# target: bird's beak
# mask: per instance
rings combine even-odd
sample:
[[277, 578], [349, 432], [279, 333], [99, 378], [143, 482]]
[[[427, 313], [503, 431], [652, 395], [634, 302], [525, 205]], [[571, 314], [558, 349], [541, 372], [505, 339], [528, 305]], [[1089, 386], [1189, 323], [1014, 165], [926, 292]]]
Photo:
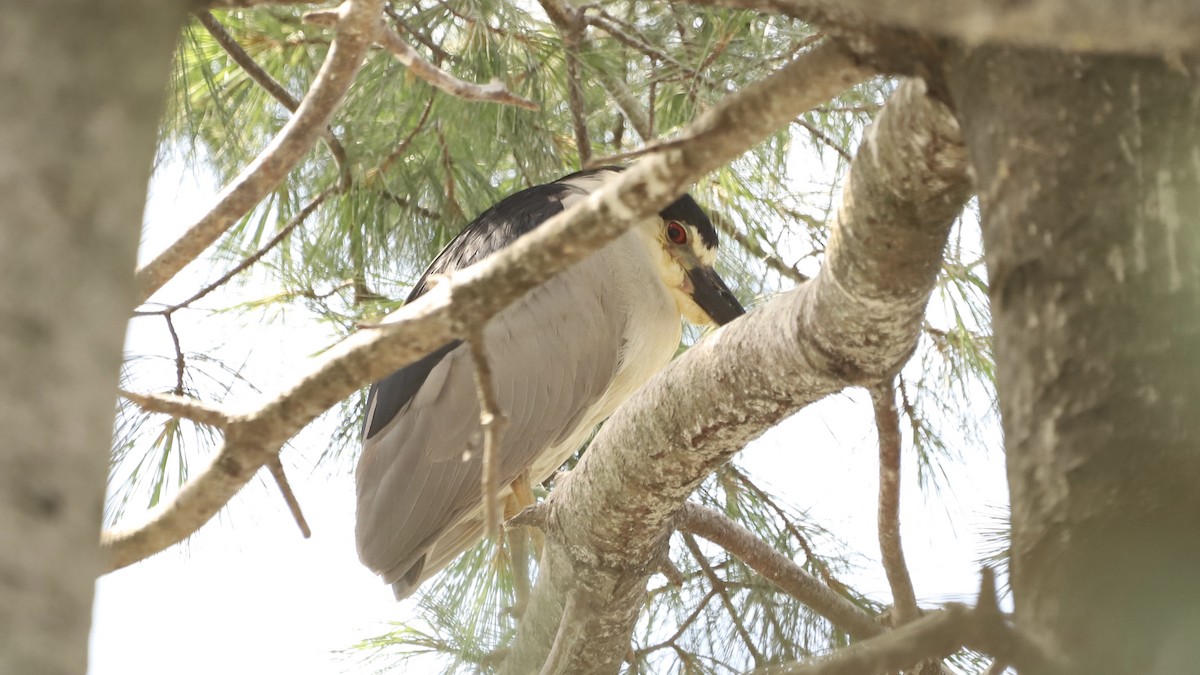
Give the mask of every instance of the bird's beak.
[[698, 265], [687, 270], [687, 276], [691, 286], [691, 295], [696, 304], [718, 325], [724, 325], [744, 314], [745, 310], [721, 278], [712, 267]]

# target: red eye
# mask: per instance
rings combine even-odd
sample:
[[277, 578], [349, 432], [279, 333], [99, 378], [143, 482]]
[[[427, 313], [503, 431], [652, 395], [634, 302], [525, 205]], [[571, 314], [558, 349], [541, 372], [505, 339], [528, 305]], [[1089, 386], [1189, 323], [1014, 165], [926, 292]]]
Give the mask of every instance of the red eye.
[[671, 220], [667, 225], [666, 233], [669, 240], [676, 245], [685, 245], [688, 241], [688, 233], [685, 227], [681, 224]]

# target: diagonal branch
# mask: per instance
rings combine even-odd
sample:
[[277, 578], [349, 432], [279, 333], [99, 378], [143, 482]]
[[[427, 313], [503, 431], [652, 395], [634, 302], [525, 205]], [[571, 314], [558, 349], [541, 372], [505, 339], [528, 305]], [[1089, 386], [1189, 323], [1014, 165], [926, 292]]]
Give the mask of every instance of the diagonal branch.
[[278, 185], [324, 133], [332, 116], [348, 90], [378, 30], [382, 0], [347, 0], [340, 8], [335, 39], [310, 89], [294, 114], [267, 147], [218, 195], [216, 204], [163, 252], [137, 271], [137, 304], [142, 303], [213, 243], [239, 219], [256, 207], [263, 198]]
[[426, 60], [393, 29], [381, 23], [379, 23], [379, 43], [391, 53], [417, 77], [440, 90], [457, 97], [468, 100], [490, 102], [506, 105], [511, 105], [533, 111], [541, 110], [538, 104], [512, 93], [498, 79], [484, 85], [467, 82], [457, 78]]
[[883, 627], [874, 617], [805, 571], [801, 567], [733, 520], [714, 510], [688, 502], [676, 516], [675, 524], [682, 531], [698, 535], [720, 546], [741, 560], [765, 578], [827, 620], [837, 628], [855, 638], [864, 639], [883, 633]]
[[879, 445], [879, 462], [878, 533], [881, 556], [887, 579], [892, 591], [896, 625], [902, 625], [916, 619], [920, 614], [913, 585], [905, 559], [901, 542], [899, 511], [900, 506], [901, 456], [901, 440], [898, 413], [895, 404], [896, 392], [891, 380], [871, 388], [870, 392], [873, 406]]
[[837, 14], [846, 19], [857, 17], [882, 24], [960, 40], [968, 44], [997, 43], [1063, 50], [1120, 53], [1167, 54], [1196, 51], [1200, 46], [1200, 5], [1192, 0], [1113, 0], [1106, 2], [1091, 0], [1025, 0], [1019, 3], [999, 2], [995, 0], [956, 0], [950, 3], [936, 0], [698, 0], [700, 4], [752, 9], [798, 17]]
[[[196, 13], [197, 18], [210, 34], [231, 58], [252, 79], [290, 112], [295, 113], [301, 103], [257, 63], [215, 17], [207, 9]], [[323, 139], [338, 167], [343, 189], [348, 188], [351, 181], [345, 148], [327, 124], [323, 135]]]
[[333, 188], [327, 188], [302, 208], [267, 241], [261, 247], [215, 281], [207, 285], [185, 300], [171, 305], [160, 310], [138, 312], [134, 314], [142, 316], [162, 314], [169, 317], [173, 313], [194, 303], [230, 281], [234, 277], [254, 265], [308, 218], [320, 205], [337, 191]]
[[[210, 465], [193, 476], [176, 495], [132, 527], [105, 533], [102, 539], [111, 570], [128, 565], [183, 540], [214, 516], [296, 432], [369, 381], [377, 380], [454, 339], [464, 339], [460, 331], [476, 328], [517, 298], [615, 238], [640, 219], [660, 211], [702, 175], [731, 160], [806, 109], [821, 103], [868, 75], [835, 42], [814, 48], [774, 75], [731, 96], [683, 130], [688, 142], [638, 162], [603, 188], [483, 262], [456, 273], [418, 300], [394, 312], [379, 327], [355, 334], [324, 353], [310, 371], [272, 399], [262, 402], [252, 412], [233, 420], [226, 431], [224, 444]], [[533, 670], [545, 661], [546, 647]]]
[[943, 658], [966, 647], [1014, 664], [1023, 672], [1035, 672], [1050, 675], [1067, 675], [1077, 672], [1074, 667], [1056, 655], [1049, 653], [1027, 636], [1016, 630], [1000, 612], [996, 604], [994, 578], [985, 568], [978, 601], [974, 608], [950, 603], [941, 610], [879, 636], [839, 650], [816, 662], [784, 664], [759, 671], [762, 675], [881, 675], [910, 668], [919, 663]]
[[757, 648], [744, 625], [723, 581], [717, 576], [708, 560], [694, 538], [690, 533], [684, 533], [682, 538], [687, 549], [697, 563], [710, 584], [711, 588], [716, 592], [721, 602], [734, 626], [735, 631], [751, 655], [757, 667], [762, 667], [765, 661], [764, 657]]
[[[623, 657], [642, 602], [653, 559], [675, 513], [704, 478], [753, 438], [808, 404], [848, 386], [872, 384], [887, 376], [912, 353], [950, 228], [970, 193], [965, 154], [954, 118], [948, 109], [926, 96], [921, 82], [911, 81], [900, 86], [865, 138], [853, 164], [841, 209], [821, 271], [812, 281], [763, 305], [695, 345], [656, 376], [609, 419], [575, 469], [561, 481], [546, 502], [548, 534], [537, 584], [502, 672], [521, 673], [542, 662], [549, 647], [543, 636], [554, 633], [569, 586], [589, 589], [588, 614], [567, 664], [571, 673], [612, 672]], [[778, 90], [791, 85], [772, 76], [767, 82]]]

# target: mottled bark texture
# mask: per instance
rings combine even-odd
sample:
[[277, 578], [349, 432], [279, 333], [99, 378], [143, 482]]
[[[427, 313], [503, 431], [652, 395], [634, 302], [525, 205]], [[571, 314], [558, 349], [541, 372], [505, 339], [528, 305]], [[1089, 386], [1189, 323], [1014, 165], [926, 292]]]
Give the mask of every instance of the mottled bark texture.
[[1170, 54], [1200, 49], [1200, 4], [1192, 0], [954, 0], [950, 2], [943, 0], [688, 0], [696, 3], [755, 9], [803, 18], [852, 30], [863, 24], [915, 31], [926, 36], [941, 36], [970, 44], [993, 43], [1113, 53]]
[[[576, 469], [555, 489], [545, 506], [548, 535], [540, 575], [504, 670], [510, 673], [538, 672], [558, 634], [571, 641], [558, 663], [563, 673], [615, 673], [628, 650], [630, 637], [658, 551], [666, 544], [671, 518], [702, 479], [752, 439], [807, 404], [847, 386], [879, 382], [907, 358], [915, 342], [949, 228], [968, 195], [964, 153], [950, 112], [924, 95], [919, 82], [902, 85], [876, 121], [853, 163], [848, 187], [821, 273], [812, 281], [769, 302], [702, 341], [653, 380], [610, 419]], [[559, 627], [567, 597], [578, 607], [570, 626]]]
[[981, 195], [994, 327], [999, 397], [1007, 450], [1013, 533], [1012, 572], [1018, 627], [1052, 641], [1088, 673], [1192, 673], [1200, 659], [1200, 423], [1195, 404], [1200, 398], [1200, 92], [1200, 61], [1083, 56], [996, 48], [962, 54], [950, 67], [950, 80]]
[[116, 388], [126, 321], [134, 295], [133, 269], [140, 230], [140, 221], [173, 44], [182, 20], [183, 4], [148, 0], [81, 1], [41, 0], [7, 4], [0, 22], [0, 266], [0, 672], [29, 675], [85, 673], [94, 580], [101, 567], [97, 536], [100, 527]]

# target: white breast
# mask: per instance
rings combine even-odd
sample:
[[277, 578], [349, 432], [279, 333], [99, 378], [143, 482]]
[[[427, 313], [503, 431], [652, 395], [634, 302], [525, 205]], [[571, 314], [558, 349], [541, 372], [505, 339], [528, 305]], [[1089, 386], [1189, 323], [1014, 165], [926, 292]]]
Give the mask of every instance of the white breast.
[[614, 309], [619, 309], [625, 317], [624, 337], [621, 357], [616, 375], [604, 395], [589, 408], [577, 430], [570, 438], [539, 458], [530, 471], [530, 476], [534, 484], [543, 481], [569, 457], [589, 435], [596, 425], [610, 415], [652, 376], [668, 363], [676, 352], [681, 336], [681, 316], [674, 300], [663, 283], [642, 238], [634, 231], [630, 231], [595, 254], [605, 263], [594, 268], [607, 271], [608, 278], [601, 282], [611, 286]]

